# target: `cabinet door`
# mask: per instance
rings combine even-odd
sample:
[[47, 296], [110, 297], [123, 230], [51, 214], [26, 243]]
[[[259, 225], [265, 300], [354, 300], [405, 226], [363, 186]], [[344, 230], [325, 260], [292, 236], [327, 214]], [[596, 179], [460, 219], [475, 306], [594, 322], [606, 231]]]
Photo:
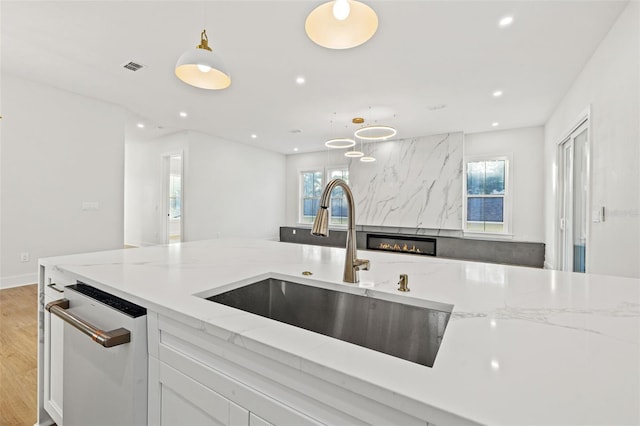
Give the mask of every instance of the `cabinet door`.
[[165, 426], [181, 426], [185, 425], [200, 426], [222, 425], [245, 426], [249, 425], [249, 411], [237, 405], [208, 388], [159, 361], [160, 407], [160, 425]]
[[[43, 388], [44, 407], [56, 424], [59, 426], [63, 425], [63, 361], [63, 334], [64, 324], [62, 320], [49, 312], [45, 311], [44, 316], [44, 389]], [[48, 297], [45, 297], [45, 305], [54, 300]]]

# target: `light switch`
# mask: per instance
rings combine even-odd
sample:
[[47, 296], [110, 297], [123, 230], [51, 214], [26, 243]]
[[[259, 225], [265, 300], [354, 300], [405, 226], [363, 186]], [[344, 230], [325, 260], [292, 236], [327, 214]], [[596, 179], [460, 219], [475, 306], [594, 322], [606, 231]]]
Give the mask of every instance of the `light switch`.
[[592, 221], [593, 223], [597, 223], [604, 222], [605, 220], [605, 207], [603, 206], [592, 211]]

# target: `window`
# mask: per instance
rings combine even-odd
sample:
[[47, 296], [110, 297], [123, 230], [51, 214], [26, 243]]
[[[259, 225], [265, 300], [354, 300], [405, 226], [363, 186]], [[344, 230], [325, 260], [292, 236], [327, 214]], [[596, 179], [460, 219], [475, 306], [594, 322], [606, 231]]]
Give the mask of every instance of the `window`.
[[465, 207], [465, 222], [464, 227], [466, 232], [497, 233], [508, 233], [508, 211], [509, 205], [508, 198], [508, 158], [501, 157], [482, 160], [468, 160], [466, 164]]
[[[337, 187], [332, 191], [331, 198], [330, 225], [347, 225], [348, 221], [348, 207], [345, 194], [341, 187]], [[342, 169], [332, 169], [328, 171], [327, 183], [332, 180], [338, 178], [343, 179], [348, 185], [349, 181], [349, 174], [348, 169], [344, 168]]]
[[300, 223], [313, 223], [315, 217], [319, 208], [320, 198], [323, 188], [323, 171], [309, 171], [301, 173], [301, 206]]
[[[300, 224], [312, 224], [320, 206], [320, 197], [325, 186], [330, 180], [337, 178], [344, 179], [348, 184], [348, 168], [340, 168], [328, 169], [326, 173], [326, 179], [324, 179], [324, 170], [303, 171], [300, 175]], [[348, 208], [345, 195], [343, 189], [338, 187], [331, 193], [330, 225], [346, 225], [348, 216]]]

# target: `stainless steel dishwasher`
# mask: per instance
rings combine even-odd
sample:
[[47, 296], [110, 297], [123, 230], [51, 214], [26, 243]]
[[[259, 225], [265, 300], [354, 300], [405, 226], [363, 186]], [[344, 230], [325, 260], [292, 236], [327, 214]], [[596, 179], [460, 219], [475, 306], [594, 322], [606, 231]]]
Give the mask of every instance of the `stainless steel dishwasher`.
[[147, 425], [147, 342], [146, 309], [142, 307], [83, 283], [64, 287], [64, 299], [47, 304], [47, 310], [65, 321], [63, 336], [63, 426], [110, 425]]

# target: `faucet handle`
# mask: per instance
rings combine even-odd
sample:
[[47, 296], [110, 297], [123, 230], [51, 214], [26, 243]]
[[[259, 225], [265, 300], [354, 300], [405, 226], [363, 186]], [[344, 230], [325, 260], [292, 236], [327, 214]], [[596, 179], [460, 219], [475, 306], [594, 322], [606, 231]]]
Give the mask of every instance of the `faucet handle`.
[[356, 270], [367, 270], [367, 272], [370, 268], [370, 261], [366, 259], [357, 259], [357, 257], [354, 261], [354, 266]]
[[398, 283], [399, 286], [398, 291], [405, 292], [409, 292], [410, 290], [408, 286], [408, 275], [406, 274], [400, 274], [400, 279]]

